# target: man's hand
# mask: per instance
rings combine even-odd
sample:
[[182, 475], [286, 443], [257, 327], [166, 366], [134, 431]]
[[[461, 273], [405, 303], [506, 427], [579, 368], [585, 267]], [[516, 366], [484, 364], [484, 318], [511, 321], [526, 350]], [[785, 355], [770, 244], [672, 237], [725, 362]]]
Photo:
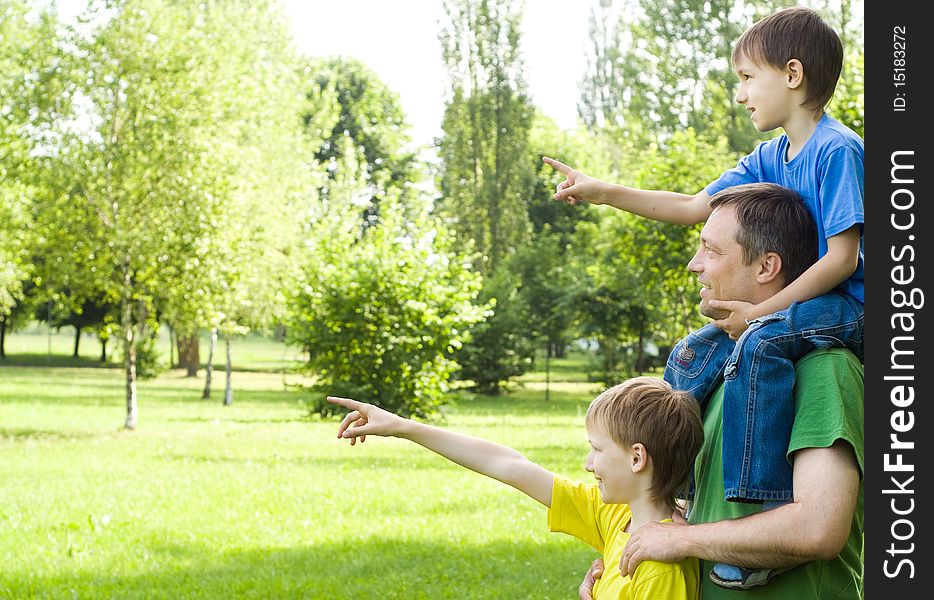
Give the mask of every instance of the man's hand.
[[757, 305], [744, 301], [710, 300], [709, 305], [712, 308], [730, 311], [730, 315], [726, 318], [713, 321], [714, 325], [727, 333], [732, 340], [738, 340], [742, 333], [749, 327], [749, 321], [764, 316], [757, 311]]
[[585, 201], [592, 204], [602, 204], [606, 202], [603, 191], [603, 182], [574, 169], [561, 162], [548, 157], [543, 157], [543, 161], [550, 166], [565, 175], [566, 179], [557, 185], [554, 199], [567, 202], [572, 205], [581, 201]]
[[405, 420], [398, 416], [373, 405], [346, 398], [328, 396], [326, 401], [351, 409], [342, 421], [337, 434], [337, 438], [349, 438], [353, 446], [359, 437], [361, 443], [365, 441], [366, 435], [392, 436], [398, 432], [400, 426]]
[[584, 579], [579, 587], [579, 600], [593, 600], [593, 589], [597, 580], [601, 577], [604, 571], [603, 559], [599, 558], [594, 560]]
[[686, 557], [677, 546], [677, 542], [682, 540], [684, 533], [683, 529], [689, 526], [680, 512], [676, 511], [672, 514], [673, 523], [650, 522], [640, 527], [633, 532], [624, 550], [620, 563], [620, 571], [622, 576], [631, 575], [642, 561], [649, 560], [673, 563], [683, 561]]

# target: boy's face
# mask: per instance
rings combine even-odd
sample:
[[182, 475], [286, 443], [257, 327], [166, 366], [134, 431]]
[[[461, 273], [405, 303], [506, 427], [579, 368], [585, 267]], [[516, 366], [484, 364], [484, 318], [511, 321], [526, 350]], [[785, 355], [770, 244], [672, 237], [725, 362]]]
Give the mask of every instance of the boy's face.
[[588, 426], [588, 439], [591, 449], [586, 458], [585, 469], [593, 474], [597, 481], [602, 501], [606, 503], [630, 503], [632, 492], [636, 489], [632, 465], [635, 455], [630, 451], [621, 448], [615, 443], [601, 424], [593, 423]]
[[786, 70], [767, 65], [762, 65], [746, 56], [739, 55], [734, 63], [734, 69], [740, 81], [735, 101], [751, 112], [750, 118], [757, 129], [762, 132], [769, 131], [780, 127], [789, 120], [792, 110], [797, 106], [798, 100], [793, 91], [799, 86], [789, 86], [789, 74]]

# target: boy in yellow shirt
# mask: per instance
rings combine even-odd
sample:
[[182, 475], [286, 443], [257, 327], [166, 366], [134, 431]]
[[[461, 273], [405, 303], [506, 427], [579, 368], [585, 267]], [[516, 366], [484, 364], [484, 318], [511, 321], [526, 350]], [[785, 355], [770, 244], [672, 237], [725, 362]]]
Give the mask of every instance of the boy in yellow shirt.
[[[676, 391], [665, 381], [648, 377], [637, 377], [613, 387], [599, 395], [587, 409], [586, 424], [590, 449], [584, 466], [597, 480], [596, 485], [572, 482], [537, 465], [509, 447], [405, 419], [377, 407], [346, 398], [328, 397], [328, 401], [351, 409], [340, 425], [337, 437], [363, 441], [367, 435], [390, 436], [411, 440], [462, 466], [512, 486], [548, 507], [548, 529], [573, 535], [601, 552], [605, 564], [618, 564], [631, 533], [645, 523], [670, 520], [676, 496], [684, 488], [695, 457], [704, 439], [698, 404], [688, 392]], [[679, 563], [642, 562], [632, 575], [622, 576], [617, 568], [605, 574], [594, 589], [594, 599], [659, 600], [698, 600], [701, 591], [698, 559], [689, 558]]]

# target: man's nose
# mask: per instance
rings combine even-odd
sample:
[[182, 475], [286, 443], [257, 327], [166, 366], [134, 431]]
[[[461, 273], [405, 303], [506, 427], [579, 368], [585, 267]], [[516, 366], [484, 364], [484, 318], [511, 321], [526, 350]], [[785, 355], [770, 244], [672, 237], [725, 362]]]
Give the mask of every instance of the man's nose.
[[700, 258], [700, 250], [698, 250], [690, 260], [688, 266], [689, 271], [696, 273], [699, 273], [703, 271], [703, 264]]
[[589, 472], [593, 472], [592, 455], [592, 453], [588, 453], [585, 462], [584, 466], [585, 470]]
[[743, 104], [749, 99], [742, 86], [740, 86], [737, 91], [734, 97], [735, 103]]

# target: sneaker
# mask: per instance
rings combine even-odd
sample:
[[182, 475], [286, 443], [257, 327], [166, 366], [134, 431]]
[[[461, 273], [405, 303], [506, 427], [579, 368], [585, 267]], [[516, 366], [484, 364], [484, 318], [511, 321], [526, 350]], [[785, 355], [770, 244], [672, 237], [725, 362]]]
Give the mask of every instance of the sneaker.
[[[791, 569], [791, 567], [759, 569], [750, 569], [718, 564], [709, 573], [710, 580], [721, 588], [736, 590], [747, 590], [757, 588], [765, 585], [775, 576]], [[717, 573], [717, 567], [727, 567], [721, 570], [721, 574]], [[739, 575], [734, 578], [730, 576], [737, 571]]]

